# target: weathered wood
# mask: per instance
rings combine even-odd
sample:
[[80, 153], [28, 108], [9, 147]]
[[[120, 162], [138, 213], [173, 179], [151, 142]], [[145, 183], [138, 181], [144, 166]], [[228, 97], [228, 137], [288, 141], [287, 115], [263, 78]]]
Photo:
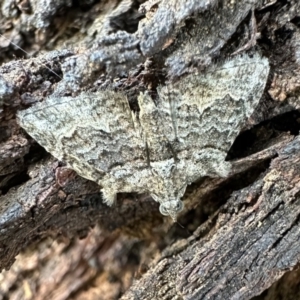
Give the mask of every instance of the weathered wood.
[[259, 294], [287, 271], [297, 265], [300, 255], [298, 242], [300, 230], [299, 226], [300, 178], [300, 141], [299, 136], [278, 151], [278, 157], [273, 160], [268, 170], [263, 174], [251, 185], [233, 194], [224, 206], [223, 205], [210, 221], [210, 229], [208, 234], [203, 234], [203, 230], [208, 224], [201, 225], [190, 238], [181, 241], [164, 250], [161, 257], [153, 263], [152, 267], [142, 279], [134, 284], [122, 299], [248, 299]]
[[[299, 134], [300, 38], [299, 24], [300, 4], [297, 0], [283, 1], [264, 0], [238, 1], [149, 0], [141, 6], [141, 1], [78, 1], [78, 7], [71, 1], [22, 1], [4, 0], [0, 5], [0, 31], [6, 38], [0, 37], [0, 59], [6, 62], [0, 66], [0, 229], [0, 269], [9, 269], [0, 280], [0, 294], [2, 298], [66, 299], [117, 299], [123, 294], [123, 299], [247, 299], [261, 293], [299, 263], [299, 199], [300, 145]], [[119, 195], [117, 204], [111, 208], [102, 203], [99, 188], [95, 183], [81, 178], [50, 156], [16, 124], [15, 113], [52, 94], [57, 96], [75, 95], [84, 90], [93, 91], [107, 87], [127, 93], [132, 109], [136, 109], [136, 98], [140, 90], [149, 89], [155, 97], [157, 85], [206, 67], [231, 55], [246, 44], [252, 36], [256, 36], [256, 45], [249, 52], [259, 52], [270, 60], [271, 70], [266, 90], [259, 106], [228, 155], [233, 165], [230, 177], [223, 179], [203, 179], [189, 187], [184, 198], [185, 210], [178, 220], [185, 228], [172, 224], [159, 214], [157, 204], [147, 195]], [[8, 42], [6, 37], [23, 48], [29, 53], [27, 59], [17, 60], [24, 53]], [[269, 291], [269, 299], [274, 299], [284, 291], [285, 282], [281, 281], [283, 286], [280, 292], [273, 287]], [[255, 11], [256, 29], [251, 26], [251, 9]], [[49, 246], [49, 237], [63, 242]], [[89, 235], [87, 239], [79, 241], [75, 238]], [[57, 281], [48, 282], [52, 273]], [[44, 54], [31, 55], [45, 49]], [[14, 262], [21, 250], [20, 258]]]

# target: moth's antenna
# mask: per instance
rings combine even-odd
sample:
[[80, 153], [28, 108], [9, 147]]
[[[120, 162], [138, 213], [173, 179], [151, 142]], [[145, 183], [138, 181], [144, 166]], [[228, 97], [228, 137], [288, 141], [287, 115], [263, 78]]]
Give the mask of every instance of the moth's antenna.
[[183, 229], [187, 232], [187, 234], [191, 236], [193, 233], [189, 230], [187, 230], [189, 229], [185, 227], [177, 221], [175, 222]]
[[[18, 49], [20, 50], [27, 55], [30, 56], [30, 54], [19, 46], [18, 45], [14, 43], [3, 35], [1, 33], [0, 36], [2, 37]], [[43, 65], [48, 70], [62, 80], [62, 77], [60, 76], [54, 71], [45, 64], [43, 63], [40, 64]]]
[[185, 228], [182, 224], [177, 221], [176, 222], [181, 228], [185, 229]]

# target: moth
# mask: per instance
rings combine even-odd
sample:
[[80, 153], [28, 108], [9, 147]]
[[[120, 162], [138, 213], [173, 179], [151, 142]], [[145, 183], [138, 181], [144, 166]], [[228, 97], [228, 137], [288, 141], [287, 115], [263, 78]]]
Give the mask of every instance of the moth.
[[224, 161], [229, 149], [242, 128], [255, 109], [263, 93], [269, 72], [268, 60], [257, 55], [251, 56], [244, 55], [235, 57], [209, 69], [204, 73], [187, 75], [176, 82], [161, 86], [157, 90], [158, 98], [155, 102], [147, 92], [141, 93], [138, 97], [139, 112], [132, 111], [124, 94], [108, 90], [95, 93], [82, 93], [76, 97], [50, 97], [26, 110], [18, 112], [19, 124], [40, 144], [55, 157], [64, 162], [81, 176], [96, 182], [101, 186], [105, 202], [110, 205], [115, 201], [117, 192], [129, 192], [148, 193], [160, 204], [160, 212], [171, 217], [175, 221], [179, 212], [183, 209], [182, 198], [188, 185], [202, 177], [226, 177], [230, 169], [230, 162]]

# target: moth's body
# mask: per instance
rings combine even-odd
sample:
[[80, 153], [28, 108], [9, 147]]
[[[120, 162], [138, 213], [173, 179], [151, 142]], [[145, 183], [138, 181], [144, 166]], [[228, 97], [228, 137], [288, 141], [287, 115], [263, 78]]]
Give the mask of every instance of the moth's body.
[[257, 56], [251, 57], [238, 57], [203, 75], [190, 75], [176, 83], [158, 89], [159, 99], [156, 104], [146, 92], [137, 98], [140, 110], [138, 114], [131, 112], [126, 98], [123, 94], [107, 91], [94, 94], [84, 93], [74, 98], [49, 98], [44, 102], [19, 114], [21, 126], [54, 156], [64, 161], [80, 175], [97, 182], [101, 186], [106, 202], [112, 204], [118, 192], [128, 192], [149, 193], [160, 205], [160, 211], [176, 219], [177, 214], [183, 207], [181, 200], [187, 185], [204, 176], [227, 176], [231, 164], [224, 161], [228, 150], [247, 119], [253, 112], [263, 92], [269, 69], [268, 61]]
[[[185, 178], [184, 172], [182, 172], [175, 163], [173, 158], [168, 161], [164, 161], [160, 163], [154, 163], [131, 175], [127, 170], [118, 170], [110, 175], [106, 175], [101, 182], [106, 187], [112, 186], [114, 189], [106, 188], [103, 189], [104, 197], [109, 204], [113, 203], [115, 198], [115, 188], [119, 191], [130, 193], [131, 192], [146, 193], [150, 193], [153, 199], [161, 203], [160, 211], [165, 215], [169, 215], [176, 219], [176, 213], [182, 210], [183, 206], [181, 199], [185, 191], [186, 183], [181, 181]], [[116, 178], [118, 178], [117, 183], [111, 184], [116, 181]]]

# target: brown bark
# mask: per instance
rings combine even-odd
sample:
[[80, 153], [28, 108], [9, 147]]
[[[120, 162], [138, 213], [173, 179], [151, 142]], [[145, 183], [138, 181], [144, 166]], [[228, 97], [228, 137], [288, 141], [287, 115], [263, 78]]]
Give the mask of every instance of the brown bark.
[[[0, 278], [0, 294], [2, 299], [169, 299], [249, 299], [264, 292], [259, 298], [274, 299], [286, 299], [299, 292], [297, 265], [300, 259], [299, 243], [300, 159], [299, 118], [300, 54], [300, 6], [298, 1], [213, 1], [172, 0], [166, 1], [99, 1], [60, 1], [15, 1], [5, 0], [0, 3], [0, 31], [6, 38], [0, 37], [1, 57], [4, 62], [0, 68], [0, 261], [0, 269], [7, 269]], [[102, 203], [98, 185], [78, 176], [48, 154], [17, 125], [15, 116], [16, 112], [44, 99], [47, 95], [74, 95], [84, 90], [96, 90], [107, 87], [125, 92], [133, 108], [140, 89], [151, 88], [154, 94], [157, 85], [196, 70], [201, 70], [218, 60], [229, 56], [240, 49], [261, 53], [270, 60], [271, 70], [265, 94], [244, 132], [237, 139], [227, 157], [233, 163], [229, 178], [217, 179], [205, 178], [189, 187], [184, 198], [185, 208], [177, 225], [159, 214], [157, 204], [147, 195], [118, 195], [117, 204], [111, 208]], [[25, 61], [14, 58], [24, 53], [8, 42], [6, 37], [30, 53]], [[251, 9], [255, 9], [255, 23], [251, 17]]]

